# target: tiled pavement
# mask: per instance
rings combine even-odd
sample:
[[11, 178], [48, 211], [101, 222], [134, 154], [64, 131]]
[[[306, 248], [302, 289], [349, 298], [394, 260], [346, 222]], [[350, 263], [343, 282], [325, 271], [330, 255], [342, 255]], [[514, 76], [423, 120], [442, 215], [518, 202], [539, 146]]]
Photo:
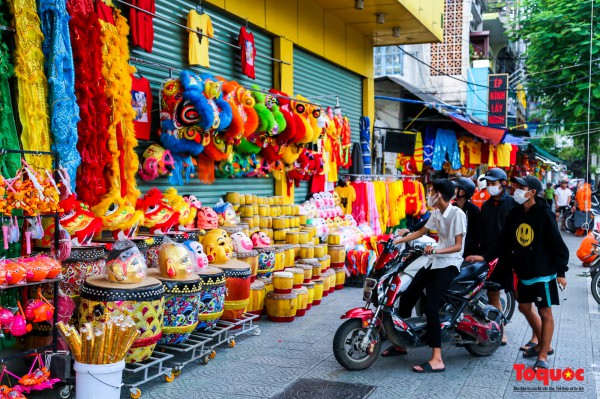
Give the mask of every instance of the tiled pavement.
[[[378, 387], [369, 398], [377, 399], [400, 398], [536, 398], [600, 398], [600, 371], [600, 309], [589, 293], [590, 278], [578, 276], [585, 271], [574, 255], [581, 239], [568, 234], [564, 237], [572, 254], [568, 276], [568, 288], [561, 294], [561, 306], [553, 308], [556, 324], [553, 346], [557, 353], [550, 357], [551, 368], [585, 368], [585, 381], [555, 382], [550, 385], [556, 388], [583, 387], [583, 392], [522, 392], [514, 389], [543, 387], [542, 382], [517, 382], [513, 368], [514, 363], [534, 364], [531, 359], [523, 359], [518, 349], [521, 344], [528, 341], [530, 332], [524, 319], [517, 310], [507, 329], [509, 344], [487, 358], [474, 358], [464, 349], [451, 346], [444, 347], [445, 373], [422, 375], [411, 372], [411, 366], [428, 358], [429, 350], [425, 348], [412, 350], [407, 356], [392, 358], [380, 358], [367, 370], [351, 372], [344, 369], [336, 362], [331, 349], [333, 336], [340, 323], [339, 316], [347, 309], [361, 305], [361, 289], [347, 288], [325, 298], [323, 303], [292, 323], [276, 324], [263, 319], [259, 322], [262, 335], [240, 338], [234, 348], [217, 348], [217, 356], [206, 365], [188, 364], [174, 382], [154, 381], [141, 386], [142, 398], [155, 399], [177, 398], [196, 399], [221, 399], [269, 398], [279, 393], [299, 378], [318, 378], [327, 380], [374, 385]], [[123, 397], [130, 397], [124, 389]]]

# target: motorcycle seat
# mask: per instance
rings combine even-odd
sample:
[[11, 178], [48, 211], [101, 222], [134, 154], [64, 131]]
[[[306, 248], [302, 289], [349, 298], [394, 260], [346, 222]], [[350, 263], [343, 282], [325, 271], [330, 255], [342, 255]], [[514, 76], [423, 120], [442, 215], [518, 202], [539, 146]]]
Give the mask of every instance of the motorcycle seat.
[[472, 279], [478, 276], [483, 273], [485, 268], [487, 267], [487, 263], [483, 261], [479, 262], [468, 262], [464, 261], [461, 266], [459, 274], [454, 278], [453, 283], [461, 282], [462, 281]]

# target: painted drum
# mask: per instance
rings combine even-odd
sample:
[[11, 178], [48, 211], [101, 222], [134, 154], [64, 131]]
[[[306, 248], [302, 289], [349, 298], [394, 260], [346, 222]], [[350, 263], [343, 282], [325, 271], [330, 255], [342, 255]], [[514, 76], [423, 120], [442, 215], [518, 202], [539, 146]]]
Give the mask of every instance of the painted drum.
[[242, 252], [235, 252], [234, 257], [239, 260], [245, 262], [249, 264], [251, 268], [251, 280], [254, 281], [256, 280], [258, 271], [259, 263], [259, 253], [253, 249], [252, 251]]
[[122, 314], [131, 316], [141, 334], [134, 342], [125, 359], [127, 363], [135, 363], [143, 361], [150, 357], [157, 343], [161, 339], [163, 322], [165, 289], [160, 281], [154, 278], [146, 278], [142, 283], [125, 285], [108, 281], [105, 276], [94, 276], [87, 279], [80, 291], [81, 301], [79, 308], [79, 322], [81, 327], [84, 323], [104, 318], [108, 315], [117, 315]]
[[273, 273], [272, 277], [272, 281], [273, 289], [276, 293], [290, 293], [294, 285], [294, 275], [292, 272], [278, 271]]
[[266, 291], [264, 283], [260, 280], [255, 280], [257, 281], [252, 282], [250, 288], [250, 293], [249, 302], [245, 312], [260, 315], [261, 315], [265, 306], [265, 301]]
[[300, 257], [304, 259], [309, 258], [314, 258], [314, 246], [311, 244], [305, 244], [300, 246]]
[[258, 260], [258, 268], [257, 275], [260, 277], [264, 276], [269, 277], [275, 268], [275, 248], [272, 246], [268, 246], [270, 247], [258, 248], [253, 249], [259, 253]]
[[289, 244], [286, 246], [285, 255], [285, 267], [293, 267], [293, 266], [295, 262], [295, 247], [298, 246], [293, 244]]
[[314, 301], [315, 283], [313, 282], [309, 282], [311, 283], [303, 283], [303, 287], [307, 288], [308, 294], [307, 310], [310, 310]]
[[330, 268], [331, 264], [331, 258], [329, 255], [325, 255], [324, 257], [318, 259], [321, 265], [321, 274], [323, 273]]
[[314, 295], [313, 306], [316, 306], [320, 304], [323, 296], [324, 288], [324, 280], [321, 278], [313, 281], [314, 285]]
[[238, 192], [227, 192], [225, 196], [226, 200], [226, 202], [235, 203], [239, 203], [240, 201], [240, 193]]
[[94, 246], [84, 246], [72, 247], [69, 258], [62, 262], [62, 274], [63, 278], [59, 285], [60, 289], [67, 295], [74, 297], [78, 296], [81, 288], [89, 277], [100, 275], [105, 273], [106, 259], [107, 251], [105, 245], [96, 245]]
[[274, 271], [279, 271], [283, 270], [286, 266], [286, 261], [287, 255], [286, 251], [287, 249], [287, 245], [283, 244], [277, 244], [272, 246], [275, 248], [275, 264]]
[[328, 253], [328, 249], [326, 244], [319, 244], [314, 246], [314, 254], [315, 258], [320, 258], [324, 256]]
[[302, 269], [304, 273], [303, 283], [307, 283], [311, 281], [313, 268], [311, 265], [305, 264], [296, 264], [295, 267], [298, 268]]
[[292, 268], [286, 268], [285, 270], [286, 272], [290, 272], [293, 274], [294, 278], [293, 288], [299, 288], [301, 287], [304, 280], [304, 270], [300, 268], [294, 267]]
[[201, 282], [201, 290], [199, 296], [199, 303], [198, 322], [197, 330], [207, 331], [212, 329], [216, 326], [224, 311], [224, 305], [226, 288], [225, 273], [221, 269], [211, 266], [207, 266], [198, 274]]
[[222, 264], [218, 267], [223, 270], [225, 274], [226, 286], [226, 292], [224, 306], [224, 312], [221, 318], [227, 321], [232, 321], [240, 318], [243, 314], [249, 302], [251, 278], [251, 268], [247, 263], [234, 259]]
[[300, 231], [298, 234], [298, 243], [301, 244], [307, 244], [309, 240], [309, 233], [306, 231]]
[[290, 322], [294, 320], [297, 312], [297, 307], [298, 301], [296, 293], [280, 294], [273, 292], [271, 292], [266, 295], [265, 301], [267, 313], [269, 320], [276, 322]]
[[335, 290], [340, 290], [344, 288], [346, 277], [345, 269], [346, 268], [342, 267], [341, 268], [337, 268], [333, 269], [335, 271], [336, 277]]
[[296, 317], [300, 317], [304, 316], [307, 310], [308, 306], [308, 290], [307, 288], [302, 286], [302, 287], [295, 289], [292, 290], [292, 294], [296, 293], [297, 295], [297, 308]]
[[269, 277], [267, 277], [261, 278], [260, 281], [262, 281], [265, 287], [266, 294], [267, 294], [274, 291], [273, 279], [273, 275]]
[[339, 245], [341, 241], [341, 236], [337, 233], [332, 233], [328, 235], [327, 241], [329, 245]]
[[332, 264], [337, 263], [345, 263], [346, 255], [346, 250], [344, 246], [342, 245], [329, 245], [328, 248], [328, 254], [330, 255]]

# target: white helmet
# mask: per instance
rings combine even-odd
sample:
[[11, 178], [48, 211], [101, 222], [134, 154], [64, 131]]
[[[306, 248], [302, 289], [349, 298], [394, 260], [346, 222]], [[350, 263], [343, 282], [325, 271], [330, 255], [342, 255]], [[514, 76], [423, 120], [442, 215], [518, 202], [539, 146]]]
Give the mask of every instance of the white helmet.
[[477, 182], [477, 186], [479, 190], [482, 190], [486, 189], [487, 183], [486, 185], [485, 174], [482, 174], [478, 177]]

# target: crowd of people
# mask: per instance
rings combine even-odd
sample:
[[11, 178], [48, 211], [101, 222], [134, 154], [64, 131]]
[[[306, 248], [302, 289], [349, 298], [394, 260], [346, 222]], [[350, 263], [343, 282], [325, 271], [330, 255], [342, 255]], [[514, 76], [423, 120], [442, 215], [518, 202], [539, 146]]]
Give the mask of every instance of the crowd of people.
[[[427, 220], [416, 224], [410, 230], [399, 230], [394, 241], [398, 244], [419, 238], [434, 229], [439, 237], [437, 248], [429, 246], [423, 251], [430, 256], [426, 266], [419, 271], [400, 299], [399, 317], [409, 317], [421, 293], [426, 290], [424, 307], [429, 333], [429, 345], [432, 349], [431, 359], [413, 367], [414, 372], [440, 372], [445, 370], [441, 349], [441, 330], [439, 311], [443, 296], [458, 273], [463, 261], [471, 262], [499, 260], [489, 279], [497, 285], [498, 290], [488, 290], [489, 303], [501, 310], [501, 290], [515, 293], [521, 311], [532, 329], [531, 340], [520, 348], [525, 358], [535, 358], [534, 370], [548, 369], [548, 357], [555, 352], [551, 347], [554, 325], [551, 306], [559, 304], [558, 290], [566, 286], [565, 274], [568, 269], [569, 251], [560, 234], [558, 223], [563, 206], [569, 206], [572, 193], [563, 192], [563, 183], [555, 190], [550, 186], [545, 189], [538, 178], [530, 176], [509, 179], [503, 169], [493, 168], [477, 179], [477, 186], [468, 178], [434, 180], [428, 191], [428, 204], [433, 210]], [[406, 348], [392, 345], [381, 354], [385, 357], [407, 354]], [[501, 344], [506, 345], [508, 337], [504, 333]], [[551, 209], [551, 200], [557, 205], [554, 213]]]

